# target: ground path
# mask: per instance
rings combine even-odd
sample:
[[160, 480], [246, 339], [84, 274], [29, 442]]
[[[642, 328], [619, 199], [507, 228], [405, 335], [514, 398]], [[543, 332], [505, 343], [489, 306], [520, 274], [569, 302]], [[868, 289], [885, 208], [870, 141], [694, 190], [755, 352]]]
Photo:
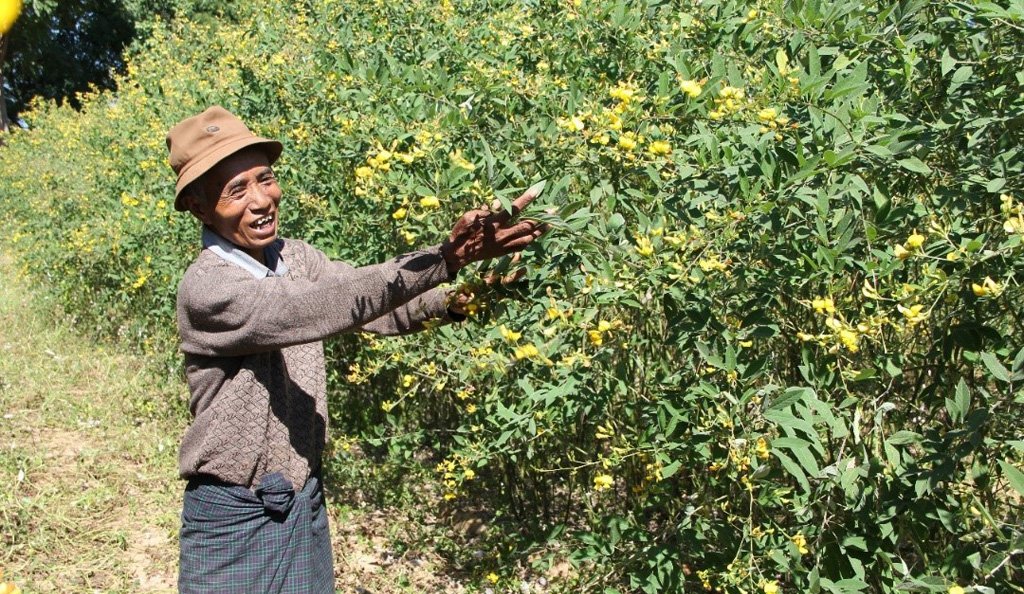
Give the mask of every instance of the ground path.
[[[176, 445], [185, 426], [183, 381], [164, 378], [141, 358], [92, 341], [70, 321], [54, 322], [53, 307], [31, 292], [27, 282], [17, 277], [11, 257], [0, 254], [0, 570], [27, 593], [120, 592], [175, 592], [181, 482], [176, 477]], [[383, 593], [462, 590], [443, 575], [443, 564], [430, 554], [395, 560], [389, 546], [395, 524], [404, 521], [387, 510], [358, 509], [335, 502], [331, 504], [338, 591]]]

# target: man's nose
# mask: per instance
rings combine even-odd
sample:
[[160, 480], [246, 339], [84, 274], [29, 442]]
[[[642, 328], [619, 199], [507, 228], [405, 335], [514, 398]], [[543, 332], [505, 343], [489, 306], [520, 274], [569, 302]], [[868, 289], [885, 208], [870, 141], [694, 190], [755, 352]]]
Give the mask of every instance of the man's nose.
[[250, 198], [250, 207], [256, 210], [260, 210], [268, 208], [273, 204], [273, 198], [269, 190], [262, 183], [257, 183], [252, 186]]

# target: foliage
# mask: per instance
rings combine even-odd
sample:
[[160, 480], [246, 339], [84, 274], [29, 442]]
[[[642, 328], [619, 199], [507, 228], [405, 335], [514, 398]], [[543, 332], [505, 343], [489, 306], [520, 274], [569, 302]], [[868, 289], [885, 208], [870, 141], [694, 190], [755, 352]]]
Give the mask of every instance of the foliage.
[[33, 97], [40, 96], [49, 99], [68, 100], [77, 108], [76, 94], [94, 88], [108, 89], [114, 87], [114, 72], [123, 68], [122, 53], [140, 31], [146, 32], [154, 20], [172, 18], [177, 12], [198, 19], [232, 11], [232, 2], [211, 2], [204, 0], [82, 0], [72, 1], [34, 0], [25, 4], [25, 12], [9, 34], [6, 60], [0, 55], [4, 86], [2, 95], [7, 99], [10, 118], [15, 120]]
[[[472, 321], [397, 340], [352, 335], [331, 344], [333, 441], [361, 445], [411, 467], [425, 449], [433, 454], [441, 505], [483, 504], [496, 512], [504, 545], [473, 567], [510, 583], [519, 565], [568, 557], [579, 569], [569, 590], [777, 592], [1020, 591], [1024, 446], [1019, 437], [1024, 357], [1019, 303], [1024, 225], [1021, 157], [1023, 8], [1019, 2], [621, 1], [384, 3], [325, 0], [302, 3], [259, 1], [238, 9], [237, 22], [215, 27], [184, 19], [158, 24], [132, 54], [116, 91], [84, 95], [80, 113], [39, 101], [28, 116], [35, 130], [13, 136], [0, 165], [0, 215], [29, 271], [48, 282], [85, 325], [170, 354], [175, 282], [197, 250], [195, 223], [169, 209], [172, 187], [161, 137], [172, 123], [215, 102], [229, 107], [260, 132], [287, 143], [277, 171], [289, 196], [282, 226], [336, 257], [363, 264], [442, 239], [459, 212], [549, 180], [533, 216], [550, 220], [555, 230], [524, 258], [529, 271], [521, 284], [487, 293]], [[350, 449], [335, 446], [330, 463], [344, 468]], [[514, 265], [502, 261], [480, 271], [506, 273]]]

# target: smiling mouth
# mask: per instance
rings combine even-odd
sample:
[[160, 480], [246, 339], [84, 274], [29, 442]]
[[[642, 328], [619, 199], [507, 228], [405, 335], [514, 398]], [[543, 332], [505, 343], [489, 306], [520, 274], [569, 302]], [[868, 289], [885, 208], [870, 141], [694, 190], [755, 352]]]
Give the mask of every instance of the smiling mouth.
[[266, 228], [272, 224], [275, 220], [275, 215], [271, 214], [272, 215], [267, 215], [255, 221], [251, 226], [257, 230], [261, 230]]

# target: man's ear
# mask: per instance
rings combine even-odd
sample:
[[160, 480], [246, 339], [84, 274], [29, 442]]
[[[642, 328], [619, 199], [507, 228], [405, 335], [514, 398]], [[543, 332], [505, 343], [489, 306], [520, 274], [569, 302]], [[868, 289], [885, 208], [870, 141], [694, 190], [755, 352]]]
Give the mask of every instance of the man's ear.
[[182, 197], [182, 201], [189, 212], [204, 224], [208, 225], [211, 224], [210, 209], [210, 205], [193, 191], [188, 189]]

